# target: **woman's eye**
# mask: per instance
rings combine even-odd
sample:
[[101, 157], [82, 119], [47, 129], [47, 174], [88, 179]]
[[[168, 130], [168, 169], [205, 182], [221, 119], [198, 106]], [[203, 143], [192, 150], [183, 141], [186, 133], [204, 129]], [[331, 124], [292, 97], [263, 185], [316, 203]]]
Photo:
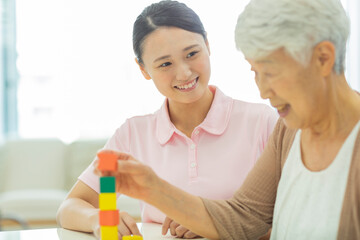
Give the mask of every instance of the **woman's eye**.
[[197, 54], [199, 52], [197, 51], [192, 51], [194, 52], [190, 52], [187, 56], [187, 58], [189, 58]]
[[166, 67], [172, 64], [169, 62], [164, 62], [166, 63], [162, 63], [159, 67]]

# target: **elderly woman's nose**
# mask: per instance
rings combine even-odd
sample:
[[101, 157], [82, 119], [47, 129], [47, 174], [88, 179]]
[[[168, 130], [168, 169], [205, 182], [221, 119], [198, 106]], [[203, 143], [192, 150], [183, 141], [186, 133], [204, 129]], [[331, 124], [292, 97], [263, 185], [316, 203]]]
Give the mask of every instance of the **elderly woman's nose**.
[[177, 68], [176, 69], [176, 79], [178, 80], [182, 80], [182, 81], [186, 80], [190, 80], [188, 78], [190, 77], [192, 73], [189, 65], [185, 63], [181, 63], [183, 64], [178, 64]]
[[256, 81], [256, 83], [258, 87], [260, 94], [261, 98], [266, 99], [270, 98], [272, 96], [273, 92], [270, 86], [268, 80], [263, 77], [261, 77], [259, 76]]

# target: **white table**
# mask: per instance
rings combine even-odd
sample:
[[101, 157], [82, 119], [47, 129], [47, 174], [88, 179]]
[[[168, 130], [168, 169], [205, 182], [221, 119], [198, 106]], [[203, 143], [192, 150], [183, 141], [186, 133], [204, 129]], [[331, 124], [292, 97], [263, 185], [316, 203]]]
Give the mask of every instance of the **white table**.
[[[92, 234], [83, 233], [74, 231], [67, 230], [62, 228], [50, 228], [48, 229], [22, 230], [18, 231], [6, 231], [0, 232], [0, 240], [97, 240]], [[161, 231], [161, 224], [143, 223], [138, 223], [138, 226], [141, 231], [144, 240], [172, 239], [176, 237], [171, 236], [169, 232], [166, 236], [162, 236]], [[205, 239], [204, 237], [200, 239]]]

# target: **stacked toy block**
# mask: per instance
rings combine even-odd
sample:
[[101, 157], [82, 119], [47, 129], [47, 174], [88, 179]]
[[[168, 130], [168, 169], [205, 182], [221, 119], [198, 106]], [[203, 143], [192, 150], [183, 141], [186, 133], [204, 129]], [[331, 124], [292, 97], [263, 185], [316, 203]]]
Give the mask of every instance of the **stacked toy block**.
[[[118, 240], [118, 226], [120, 217], [119, 215], [119, 211], [116, 206], [116, 200], [115, 177], [111, 176], [104, 176], [100, 178], [100, 183], [99, 206], [99, 217], [101, 232], [101, 240]], [[98, 165], [98, 169], [102, 171], [117, 171], [117, 159], [116, 155], [108, 153], [99, 153], [98, 156], [99, 160]]]
[[[118, 225], [120, 220], [119, 211], [116, 207], [116, 181], [115, 177], [111, 176], [104, 176], [100, 178], [100, 183], [99, 206], [99, 217], [101, 232], [101, 240], [118, 240]], [[115, 154], [107, 153], [98, 153], [97, 155], [99, 160], [98, 165], [98, 169], [104, 172], [109, 171], [113, 172], [117, 171], [117, 157]], [[132, 235], [130, 236], [123, 236], [122, 240], [143, 240], [142, 236]]]

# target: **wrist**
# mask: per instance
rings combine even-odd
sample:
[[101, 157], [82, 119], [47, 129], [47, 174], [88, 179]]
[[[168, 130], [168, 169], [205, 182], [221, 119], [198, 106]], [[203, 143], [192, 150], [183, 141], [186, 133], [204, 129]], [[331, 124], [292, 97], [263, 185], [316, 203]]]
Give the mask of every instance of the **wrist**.
[[96, 231], [99, 227], [99, 209], [94, 209], [94, 212], [93, 210], [89, 217], [90, 223], [90, 227], [92, 231], [92, 232], [96, 232]]
[[153, 184], [151, 186], [148, 191], [148, 194], [145, 199], [142, 199], [146, 202], [152, 205], [157, 206], [160, 202], [161, 204], [161, 199], [164, 199], [165, 194], [169, 192], [169, 187], [168, 189], [169, 183], [162, 179], [161, 178], [157, 178], [157, 181]]

